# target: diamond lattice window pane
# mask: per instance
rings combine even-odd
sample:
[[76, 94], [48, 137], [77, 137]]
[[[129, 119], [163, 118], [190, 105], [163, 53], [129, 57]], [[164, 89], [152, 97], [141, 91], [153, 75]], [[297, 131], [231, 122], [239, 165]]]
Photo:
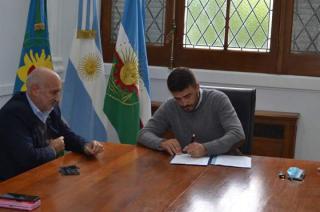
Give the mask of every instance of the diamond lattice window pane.
[[226, 15], [226, 0], [186, 0], [185, 7], [185, 22], [183, 43], [184, 47], [189, 48], [207, 48], [211, 49], [218, 48], [223, 48], [224, 40], [225, 23]]
[[165, 0], [147, 0], [146, 7], [146, 23], [145, 21], [146, 27], [146, 39], [148, 43], [152, 43], [154, 45], [163, 45], [164, 43], [165, 21], [165, 9], [166, 7]]
[[[166, 0], [146, 0], [145, 19], [146, 41], [148, 44], [157, 45], [164, 45], [165, 20], [165, 16]], [[124, 0], [112, 0], [112, 33], [111, 31], [112, 42], [116, 42], [119, 26], [124, 8]]]
[[124, 0], [112, 0], [112, 15], [111, 32], [111, 39], [113, 43], [115, 43], [117, 38], [118, 30], [119, 32], [119, 27], [124, 8]]
[[293, 27], [292, 29], [291, 52], [298, 52], [303, 53], [301, 52], [310, 53], [320, 53], [320, 0], [295, 0], [294, 5]]
[[255, 51], [270, 51], [271, 29], [272, 14], [273, 2], [272, 0], [232, 0], [230, 6], [230, 17], [229, 26], [228, 45], [228, 49], [238, 50]]

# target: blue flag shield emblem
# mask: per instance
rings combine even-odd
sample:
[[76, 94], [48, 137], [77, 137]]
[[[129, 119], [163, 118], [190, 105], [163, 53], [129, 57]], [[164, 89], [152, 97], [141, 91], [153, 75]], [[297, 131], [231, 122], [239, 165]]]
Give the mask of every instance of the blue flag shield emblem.
[[53, 67], [51, 57], [49, 39], [48, 33], [47, 12], [47, 5], [46, 0], [31, 0], [29, 10], [25, 35], [18, 69], [14, 87], [14, 92], [25, 91], [26, 87], [25, 83], [28, 75], [37, 67], [46, 67], [52, 69]]

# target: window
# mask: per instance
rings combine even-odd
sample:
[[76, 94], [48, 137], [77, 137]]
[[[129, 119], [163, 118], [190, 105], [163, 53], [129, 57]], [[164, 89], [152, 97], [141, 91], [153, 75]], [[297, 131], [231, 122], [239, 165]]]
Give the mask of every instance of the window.
[[271, 25], [272, 19], [272, 6], [273, 0], [265, 1], [254, 0], [250, 1], [236, 0], [228, 2], [224, 0], [204, 1], [187, 0], [185, 3], [185, 13], [183, 41], [183, 45], [185, 48], [220, 49], [244, 51], [254, 51], [270, 52]]
[[311, 53], [311, 54], [320, 52], [320, 17], [317, 13], [319, 12], [320, 6], [320, 1], [307, 1], [295, 1], [294, 9], [293, 14], [293, 26], [291, 48], [292, 53]]
[[[260, 72], [271, 73], [276, 70], [276, 60], [278, 52], [276, 46], [278, 39], [276, 36], [272, 36], [272, 33], [277, 33], [278, 27], [277, 14], [275, 10], [279, 7], [273, 7], [272, 1], [268, 1], [228, 0], [217, 0], [197, 1], [187, 0], [185, 1], [177, 1], [177, 32], [174, 59], [175, 58], [175, 66], [185, 65], [184, 66], [221, 70], [231, 70], [253, 72]], [[186, 29], [188, 29], [187, 17], [192, 12], [193, 8], [192, 4], [196, 4], [196, 7], [200, 7], [200, 16], [204, 17], [207, 16], [210, 21], [211, 28], [215, 33], [208, 34], [216, 34], [218, 38], [212, 49], [198, 48], [187, 48], [183, 39]], [[264, 13], [259, 14], [257, 8], [263, 8]], [[264, 35], [260, 37], [260, 43], [256, 35]], [[205, 23], [205, 20], [200, 20], [199, 23]], [[275, 39], [270, 40], [271, 36]], [[215, 37], [210, 35], [207, 37]], [[205, 13], [212, 13], [207, 15]]]
[[[169, 36], [167, 36], [170, 30], [171, 25], [169, 24], [170, 22], [172, 11], [171, 4], [167, 4], [171, 1], [163, 0], [145, 0], [146, 4], [146, 9], [145, 13], [146, 17], [146, 37], [148, 56], [149, 64], [160, 65], [168, 65], [169, 60], [167, 56], [170, 55], [169, 52], [170, 47]], [[102, 38], [104, 54], [104, 60], [108, 62], [112, 62], [112, 55], [118, 31], [121, 16], [124, 9], [124, 0], [114, 0], [110, 1], [102, 1], [102, 9], [101, 24]]]
[[286, 19], [284, 30], [285, 37], [284, 38], [283, 60], [282, 67], [283, 73], [287, 73], [297, 75], [301, 75], [320, 76], [320, 12], [320, 0], [291, 0], [287, 10]]
[[[319, 12], [320, 4], [319, 0], [186, 0], [146, 0], [146, 35], [149, 64], [171, 67], [184, 66], [207, 69], [283, 74], [312, 75], [320, 76], [320, 60], [319, 56], [320, 44], [320, 17]], [[110, 1], [102, 1], [102, 33], [104, 52], [104, 60], [111, 63], [113, 50], [124, 4], [124, 0], [114, 0]]]

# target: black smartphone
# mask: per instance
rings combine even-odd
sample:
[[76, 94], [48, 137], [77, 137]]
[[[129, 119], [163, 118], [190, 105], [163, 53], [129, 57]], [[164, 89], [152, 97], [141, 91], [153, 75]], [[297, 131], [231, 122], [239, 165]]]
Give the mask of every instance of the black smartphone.
[[0, 199], [6, 199], [19, 201], [34, 202], [38, 201], [40, 199], [39, 196], [29, 195], [24, 194], [10, 193], [6, 193], [4, 194], [0, 194]]

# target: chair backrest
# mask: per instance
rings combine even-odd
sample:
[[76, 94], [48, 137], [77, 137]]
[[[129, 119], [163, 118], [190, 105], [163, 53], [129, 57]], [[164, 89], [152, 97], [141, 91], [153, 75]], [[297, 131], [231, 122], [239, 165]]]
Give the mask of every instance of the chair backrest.
[[254, 118], [256, 98], [256, 88], [245, 88], [225, 87], [221, 87], [201, 85], [200, 87], [207, 90], [214, 89], [224, 92], [229, 98], [234, 108], [243, 127], [246, 138], [244, 144], [240, 148], [241, 152], [247, 154], [251, 154], [251, 146], [253, 134], [254, 124]]

